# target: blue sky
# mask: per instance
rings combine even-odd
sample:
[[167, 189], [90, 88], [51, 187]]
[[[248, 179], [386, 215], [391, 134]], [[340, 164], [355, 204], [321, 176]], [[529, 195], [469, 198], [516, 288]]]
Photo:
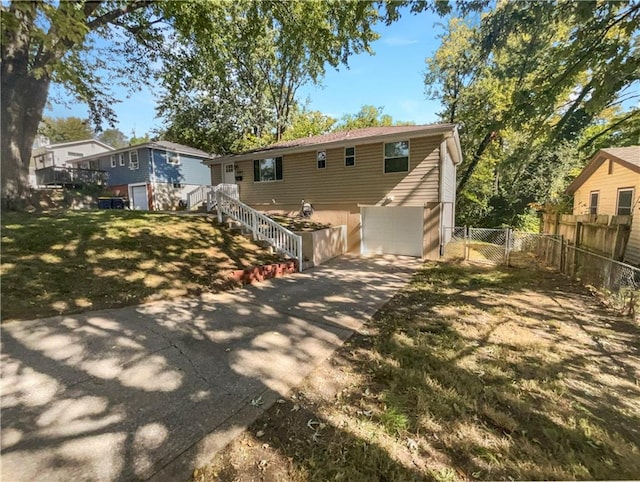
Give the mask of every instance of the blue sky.
[[309, 99], [311, 108], [338, 118], [345, 114], [356, 113], [365, 104], [384, 107], [384, 113], [392, 116], [394, 120], [411, 121], [421, 124], [437, 121], [437, 113], [440, 109], [439, 102], [426, 99], [424, 92], [424, 82], [425, 58], [433, 54], [439, 44], [437, 36], [444, 29], [436, 24], [444, 20], [428, 11], [417, 15], [406, 14], [397, 22], [388, 27], [382, 25], [376, 30], [381, 34], [381, 38], [373, 44], [375, 55], [363, 54], [352, 57], [349, 62], [349, 69], [342, 67], [337, 71], [332, 69], [328, 71], [321, 86], [305, 86], [299, 91], [301, 101]]
[[[375, 55], [361, 54], [350, 58], [348, 69], [342, 65], [338, 71], [329, 68], [321, 86], [307, 85], [299, 90], [298, 97], [301, 102], [309, 101], [310, 108], [338, 118], [345, 114], [354, 114], [367, 104], [385, 108], [383, 112], [400, 121], [412, 121], [419, 124], [438, 121], [436, 114], [439, 110], [439, 103], [425, 99], [423, 80], [424, 60], [436, 50], [439, 44], [437, 36], [443, 29], [438, 24], [444, 20], [428, 11], [417, 15], [406, 13], [395, 23], [388, 27], [381, 23], [375, 28], [382, 37], [372, 45]], [[118, 119], [118, 127], [126, 136], [131, 136], [134, 131], [138, 137], [161, 126], [161, 121], [155, 118], [155, 91], [159, 90], [157, 86], [144, 86], [140, 92], [128, 93], [123, 89], [114, 89], [115, 96], [122, 101], [114, 106]], [[83, 118], [89, 117], [86, 106], [67, 100], [66, 105], [52, 103], [44, 115], [58, 117], [76, 116]], [[64, 96], [59, 90], [55, 89], [51, 93]]]

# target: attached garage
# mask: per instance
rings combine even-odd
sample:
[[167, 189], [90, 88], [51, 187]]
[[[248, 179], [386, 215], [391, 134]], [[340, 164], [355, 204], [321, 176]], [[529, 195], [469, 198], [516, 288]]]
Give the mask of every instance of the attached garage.
[[424, 219], [424, 207], [394, 207], [369, 206], [361, 208], [362, 254], [392, 254], [423, 257]]
[[149, 196], [147, 184], [133, 184], [129, 185], [129, 193], [130, 205], [131, 209], [136, 210], [149, 210]]

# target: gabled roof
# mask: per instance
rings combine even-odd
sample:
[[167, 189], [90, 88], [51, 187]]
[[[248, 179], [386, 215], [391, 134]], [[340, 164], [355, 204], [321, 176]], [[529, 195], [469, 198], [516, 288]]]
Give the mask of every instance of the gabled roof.
[[75, 145], [94, 143], [99, 145], [105, 148], [110, 151], [115, 150], [113, 147], [103, 142], [96, 139], [91, 138], [91, 139], [80, 140], [57, 143], [41, 146], [42, 148], [47, 149], [63, 147], [67, 147]]
[[191, 154], [197, 157], [212, 158], [216, 155], [212, 155], [202, 150], [198, 149], [188, 146], [168, 141], [160, 140], [148, 143], [141, 145], [144, 147], [148, 147], [161, 149], [165, 150], [174, 151], [184, 154]]
[[[150, 148], [170, 151], [205, 159], [214, 159], [216, 155], [212, 155], [204, 151], [188, 146], [168, 141], [161, 140], [159, 141], [152, 141], [145, 143], [132, 146], [128, 146], [114, 150], [107, 154], [111, 155], [136, 149], [143, 148]], [[80, 158], [75, 159], [67, 162], [82, 162], [103, 157], [108, 153], [99, 153], [101, 154], [94, 154]]]
[[565, 192], [569, 194], [574, 194], [587, 179], [607, 160], [611, 160], [631, 170], [640, 174], [640, 146], [628, 146], [630, 147], [607, 148], [599, 150], [593, 157], [589, 163], [567, 188]]
[[220, 156], [211, 161], [205, 161], [206, 164], [234, 161], [251, 160], [288, 154], [322, 148], [350, 146], [357, 142], [367, 141], [371, 142], [387, 140], [400, 136], [406, 138], [417, 137], [427, 135], [445, 134], [449, 133], [457, 148], [450, 150], [459, 152], [459, 157], [453, 160], [457, 163], [462, 160], [456, 124], [429, 124], [424, 125], [390, 126], [370, 127], [345, 131], [332, 132], [327, 134], [307, 137], [273, 144], [269, 146], [250, 150], [239, 153]]

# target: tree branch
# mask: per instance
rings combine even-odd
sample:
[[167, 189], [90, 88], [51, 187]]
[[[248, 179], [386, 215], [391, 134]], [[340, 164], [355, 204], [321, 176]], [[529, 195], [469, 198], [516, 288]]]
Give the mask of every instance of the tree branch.
[[581, 92], [578, 96], [573, 102], [571, 106], [556, 125], [554, 129], [553, 138], [557, 137], [566, 123], [568, 122], [570, 118], [577, 109], [581, 103], [584, 98], [592, 91], [594, 79], [592, 79], [588, 84], [584, 86]]
[[621, 22], [635, 11], [640, 9], [640, 4], [637, 4], [604, 28], [602, 30], [600, 34], [596, 39], [586, 50], [583, 56], [578, 59], [573, 65], [566, 69], [559, 79], [556, 79], [552, 87], [559, 85], [563, 81], [577, 68], [590, 57], [594, 50], [601, 42], [612, 28], [616, 25]]
[[583, 149], [591, 145], [597, 139], [614, 129], [618, 126], [623, 123], [630, 118], [636, 115], [640, 115], [640, 111], [637, 110], [632, 111], [621, 119], [612, 124], [608, 127], [594, 136], [579, 147], [579, 149]]
[[458, 184], [457, 189], [458, 192], [463, 191], [462, 190], [470, 178], [478, 164], [482, 155], [497, 135], [498, 131], [496, 130], [492, 130], [486, 134], [476, 150], [470, 163], [467, 169]]
[[151, 5], [155, 0], [136, 0], [131, 2], [130, 2], [121, 8], [112, 10], [94, 19], [87, 23], [88, 30], [93, 31], [103, 26], [113, 22], [115, 20], [133, 11]]

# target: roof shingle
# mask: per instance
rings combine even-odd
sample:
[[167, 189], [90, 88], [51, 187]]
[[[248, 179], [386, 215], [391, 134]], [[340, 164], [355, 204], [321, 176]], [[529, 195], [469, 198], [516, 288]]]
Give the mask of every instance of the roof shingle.
[[428, 124], [425, 125], [383, 126], [373, 127], [369, 127], [345, 131], [340, 131], [319, 135], [300, 138], [288, 141], [280, 142], [264, 147], [245, 151], [238, 153], [225, 155], [215, 159], [216, 162], [240, 159], [244, 158], [253, 154], [270, 154], [274, 152], [285, 150], [318, 147], [331, 144], [350, 141], [351, 140], [355, 141], [398, 134], [427, 133], [431, 131], [437, 132], [441, 131], [454, 130], [457, 124]]

